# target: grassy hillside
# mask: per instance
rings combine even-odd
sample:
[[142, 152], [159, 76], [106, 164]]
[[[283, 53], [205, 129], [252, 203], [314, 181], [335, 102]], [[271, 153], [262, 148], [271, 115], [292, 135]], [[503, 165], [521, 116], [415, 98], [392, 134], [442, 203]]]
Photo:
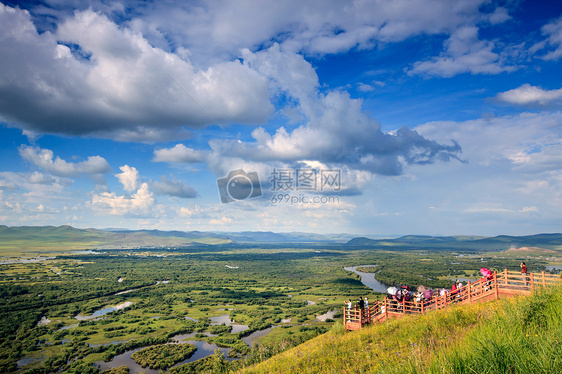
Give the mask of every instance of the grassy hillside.
[[394, 239], [386, 239], [380, 240], [361, 237], [353, 238], [345, 244], [351, 247], [389, 247], [395, 250], [428, 249], [462, 250], [479, 251], [504, 251], [514, 247], [537, 247], [557, 251], [562, 251], [562, 234], [558, 233], [551, 234], [542, 234], [523, 236], [510, 236], [502, 235], [494, 237], [468, 236], [448, 236], [440, 237], [413, 235], [405, 236]]
[[242, 373], [284, 373], [288, 372], [311, 373], [509, 373], [562, 373], [562, 286], [552, 290], [542, 290], [529, 297], [519, 297], [463, 306], [459, 306], [418, 317], [409, 317], [380, 324], [355, 332], [345, 332], [341, 325], [330, 332], [296, 347], [253, 367], [247, 368]]

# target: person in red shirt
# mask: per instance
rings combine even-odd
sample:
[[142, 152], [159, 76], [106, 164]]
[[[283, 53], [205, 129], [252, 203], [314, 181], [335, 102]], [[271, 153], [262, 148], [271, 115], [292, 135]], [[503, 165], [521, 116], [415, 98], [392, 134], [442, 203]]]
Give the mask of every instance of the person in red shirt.
[[451, 288], [450, 297], [450, 301], [453, 302], [454, 302], [457, 294], [457, 287], [456, 283], [453, 283]]
[[527, 273], [527, 267], [524, 261], [520, 265], [521, 269], [521, 273], [524, 275], [525, 285], [528, 286], [528, 278], [526, 277]]

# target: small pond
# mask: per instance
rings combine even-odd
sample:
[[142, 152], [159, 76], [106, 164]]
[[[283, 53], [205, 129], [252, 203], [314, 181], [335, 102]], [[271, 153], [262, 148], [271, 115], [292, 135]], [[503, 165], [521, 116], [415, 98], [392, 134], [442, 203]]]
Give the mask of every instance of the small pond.
[[243, 325], [232, 323], [234, 322], [230, 320], [230, 315], [223, 315], [215, 317], [210, 317], [211, 323], [211, 325], [220, 325], [224, 323], [227, 326], [232, 326], [231, 334], [232, 333], [236, 333], [244, 331], [248, 329], [250, 327], [247, 325]]
[[40, 356], [42, 357], [25, 357], [17, 361], [17, 363], [16, 363], [18, 368], [28, 365], [36, 363], [41, 362], [47, 357], [43, 356]]
[[104, 308], [94, 312], [91, 316], [87, 316], [78, 315], [74, 318], [80, 321], [87, 320], [89, 320], [100, 317], [108, 313], [118, 310], [123, 309], [129, 306], [133, 305], [133, 302], [129, 301], [122, 303], [115, 306], [112, 306]]

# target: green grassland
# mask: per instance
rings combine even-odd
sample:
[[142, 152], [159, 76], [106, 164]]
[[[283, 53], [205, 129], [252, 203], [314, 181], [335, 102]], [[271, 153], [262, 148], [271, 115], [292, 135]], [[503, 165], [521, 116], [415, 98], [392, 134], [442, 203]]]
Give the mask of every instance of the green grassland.
[[[304, 342], [337, 328], [338, 322], [319, 322], [316, 317], [330, 311], [341, 311], [345, 299], [363, 296], [373, 300], [383, 297], [362, 285], [358, 276], [342, 269], [347, 266], [374, 265], [377, 279], [388, 284], [424, 285], [432, 287], [449, 286], [450, 278], [476, 276], [480, 267], [517, 270], [521, 259], [525, 259], [531, 271], [541, 271], [550, 261], [541, 254], [525, 253], [516, 256], [458, 251], [448, 252], [441, 248], [412, 250], [364, 247], [343, 247], [339, 244], [245, 245], [225, 243], [216, 246], [195, 244], [176, 248], [146, 247], [138, 249], [105, 249], [97, 253], [57, 254], [55, 258], [34, 262], [0, 262], [0, 358], [0, 372], [43, 373], [59, 372], [74, 373], [98, 372], [93, 363], [111, 358], [130, 349], [166, 344], [177, 334], [199, 333], [195, 338], [230, 348], [240, 359], [227, 362], [219, 355], [197, 364], [189, 364], [172, 372], [188, 372], [210, 370], [237, 371], [257, 364]], [[249, 326], [247, 330], [233, 334], [228, 328], [212, 325], [210, 318], [225, 315], [238, 324]], [[120, 305], [126, 302], [133, 304], [98, 318], [79, 322], [75, 316], [88, 316], [103, 308]], [[259, 345], [249, 347], [241, 339], [251, 333], [270, 328], [268, 333], [259, 339]], [[26, 258], [29, 254], [24, 251], [15, 254]]]
[[[194, 332], [217, 332], [208, 319], [226, 314], [237, 323], [250, 326], [245, 332], [234, 334], [225, 332], [205, 340], [234, 348], [241, 354], [249, 354], [252, 349], [239, 340], [246, 334], [280, 324], [282, 319], [290, 319], [296, 327], [277, 337], [292, 346], [326, 331], [330, 323], [316, 321], [316, 316], [341, 307], [344, 295], [374, 295], [342, 268], [350, 260], [344, 253], [327, 252], [320, 254], [310, 249], [249, 250], [228, 248], [223, 251], [203, 246], [197, 250], [167, 252], [161, 249], [134, 251], [107, 251], [103, 254], [60, 255], [56, 258], [33, 263], [6, 263], [0, 265], [0, 296], [4, 302], [1, 307], [0, 372], [52, 372], [61, 369], [70, 372], [80, 365], [89, 365], [100, 360], [106, 360], [129, 349], [165, 343], [176, 334]], [[133, 302], [129, 307], [105, 315], [103, 319], [77, 322], [75, 315], [87, 316], [105, 307], [118, 305], [124, 302]], [[51, 322], [44, 325], [37, 325], [43, 316]], [[28, 360], [18, 367], [17, 362], [22, 359]], [[315, 328], [299, 329], [305, 324]], [[308, 305], [307, 300], [314, 301], [315, 305]], [[187, 320], [186, 315], [198, 321]], [[67, 366], [70, 360], [75, 367]]]

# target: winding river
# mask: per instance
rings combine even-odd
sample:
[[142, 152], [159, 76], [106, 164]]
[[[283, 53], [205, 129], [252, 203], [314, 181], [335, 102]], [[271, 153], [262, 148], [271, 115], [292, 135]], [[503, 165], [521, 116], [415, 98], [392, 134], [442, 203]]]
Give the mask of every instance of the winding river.
[[381, 283], [375, 279], [375, 273], [370, 273], [362, 272], [355, 270], [359, 267], [372, 267], [376, 265], [358, 265], [360, 266], [344, 267], [344, 270], [356, 273], [361, 276], [361, 282], [367, 287], [371, 289], [375, 292], [383, 293], [387, 293], [388, 286]]

